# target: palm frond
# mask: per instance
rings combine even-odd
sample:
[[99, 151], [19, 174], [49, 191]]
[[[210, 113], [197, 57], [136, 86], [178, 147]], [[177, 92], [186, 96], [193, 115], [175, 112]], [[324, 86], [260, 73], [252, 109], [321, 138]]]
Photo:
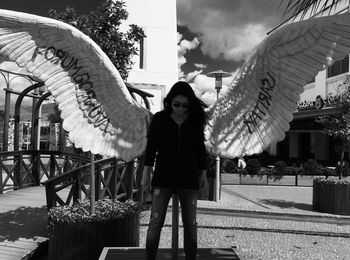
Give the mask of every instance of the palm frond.
[[336, 7], [339, 1], [340, 0], [282, 0], [280, 6], [284, 5], [284, 11], [283, 15], [289, 15], [293, 18], [295, 18], [300, 15], [301, 19], [303, 19], [305, 15], [306, 15], [309, 11], [311, 16], [319, 12], [323, 12], [328, 10], [330, 12]]

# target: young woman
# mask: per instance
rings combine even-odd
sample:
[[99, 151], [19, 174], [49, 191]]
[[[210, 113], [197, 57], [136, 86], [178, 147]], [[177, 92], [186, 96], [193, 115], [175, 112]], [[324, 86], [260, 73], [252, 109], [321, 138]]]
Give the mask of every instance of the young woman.
[[151, 172], [155, 163], [155, 166], [151, 184], [153, 194], [151, 216], [147, 234], [146, 247], [147, 259], [151, 260], [155, 259], [157, 252], [161, 230], [163, 226], [168, 204], [171, 197], [174, 192], [178, 193], [182, 211], [182, 216], [184, 231], [184, 248], [187, 259], [196, 259], [197, 249], [197, 225], [196, 218], [198, 190], [207, 187], [206, 170], [206, 152], [204, 144], [204, 130], [205, 116], [204, 107], [207, 107], [201, 100], [196, 97], [194, 92], [188, 83], [180, 81], [174, 84], [164, 100], [164, 110], [154, 114], [150, 127], [145, 155], [144, 171], [142, 181], [142, 185], [145, 190], [150, 189]]

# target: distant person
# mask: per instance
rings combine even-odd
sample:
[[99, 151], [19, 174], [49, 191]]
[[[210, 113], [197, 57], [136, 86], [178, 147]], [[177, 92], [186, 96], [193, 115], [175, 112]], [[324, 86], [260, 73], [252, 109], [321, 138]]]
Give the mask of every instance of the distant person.
[[243, 157], [239, 157], [238, 160], [238, 164], [237, 165], [239, 169], [245, 169], [246, 165], [246, 163]]
[[[148, 229], [146, 241], [146, 255], [148, 260], [155, 260], [158, 248], [161, 230], [163, 226], [169, 201], [173, 193], [178, 193], [181, 206], [182, 218], [184, 230], [184, 248], [187, 259], [196, 259], [197, 251], [197, 223], [196, 218], [198, 194], [198, 189], [205, 189], [207, 185], [206, 170], [206, 151], [204, 143], [204, 124], [206, 119], [204, 109], [206, 106], [201, 100], [196, 97], [194, 92], [188, 83], [179, 81], [173, 85], [170, 91], [164, 99], [164, 110], [154, 114], [150, 127], [145, 155], [145, 160], [142, 181], [142, 186], [144, 190], [149, 190], [151, 185], [153, 193], [151, 216]], [[156, 162], [153, 177], [151, 182], [151, 171], [155, 161]]]

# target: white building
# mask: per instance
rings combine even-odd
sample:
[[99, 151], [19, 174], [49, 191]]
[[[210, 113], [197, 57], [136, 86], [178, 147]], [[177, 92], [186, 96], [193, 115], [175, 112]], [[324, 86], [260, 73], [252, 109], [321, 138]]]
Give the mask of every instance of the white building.
[[125, 0], [126, 8], [129, 13], [128, 23], [140, 26], [143, 30], [146, 36], [140, 43], [138, 56], [133, 57], [134, 65], [128, 76], [127, 82], [133, 86], [154, 95], [154, 98], [151, 99], [151, 111], [154, 112], [162, 109], [162, 102], [167, 92], [178, 79], [177, 38], [176, 1], [177, 0]]
[[[284, 160], [288, 160], [305, 161], [311, 157], [326, 165], [334, 166], [336, 162], [340, 159], [340, 149], [342, 141], [334, 137], [323, 134], [322, 130], [322, 126], [315, 122], [315, 117], [335, 112], [330, 103], [333, 97], [340, 94], [346, 84], [350, 84], [349, 61], [349, 54], [343, 60], [337, 61], [331, 66], [318, 73], [315, 80], [304, 86], [304, 91], [300, 96], [300, 100], [297, 111], [293, 115], [293, 120], [290, 125], [290, 129], [286, 134], [286, 138], [281, 142], [274, 146], [270, 146], [270, 153], [275, 155]], [[339, 3], [336, 9], [332, 10], [332, 14], [339, 13], [349, 12], [349, 1], [344, 0]], [[349, 152], [349, 143], [345, 144], [345, 159], [350, 159]], [[322, 15], [329, 15], [328, 10]], [[320, 16], [320, 13], [315, 16]]]

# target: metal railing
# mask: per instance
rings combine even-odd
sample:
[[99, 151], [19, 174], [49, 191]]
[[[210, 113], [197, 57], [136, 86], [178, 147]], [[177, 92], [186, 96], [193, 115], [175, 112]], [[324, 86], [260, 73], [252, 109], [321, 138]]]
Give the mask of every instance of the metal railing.
[[21, 151], [4, 152], [0, 152], [0, 194], [1, 194], [7, 191], [20, 189], [32, 186], [38, 186], [42, 182], [51, 178], [61, 175], [66, 172], [79, 167], [90, 162], [88, 157], [70, 153], [62, 153], [57, 151], [19, 150]]
[[107, 158], [95, 162], [94, 172], [95, 176], [95, 187], [90, 187], [90, 164], [87, 164], [58, 176], [51, 179], [43, 183], [46, 189], [47, 203], [48, 210], [53, 207], [60, 205], [69, 205], [74, 203], [78, 200], [85, 198], [89, 198], [90, 193], [88, 189], [95, 188], [95, 200], [102, 199], [107, 197], [112, 199], [121, 200], [129, 199], [140, 200], [141, 196], [139, 186], [140, 188], [140, 178], [142, 171], [142, 160], [136, 160], [128, 163], [114, 158]]
[[[63, 153], [56, 151], [48, 151], [34, 150], [30, 151], [22, 150], [23, 151], [0, 152], [0, 194], [8, 191], [20, 189], [33, 186], [45, 185], [48, 210], [54, 206], [71, 204], [86, 197], [89, 197], [90, 181], [90, 157], [69, 153]], [[95, 200], [107, 197], [118, 200], [123, 200], [127, 199], [140, 200], [142, 195], [140, 188], [143, 163], [142, 158], [127, 163], [124, 161], [114, 158], [101, 159], [95, 162]]]

